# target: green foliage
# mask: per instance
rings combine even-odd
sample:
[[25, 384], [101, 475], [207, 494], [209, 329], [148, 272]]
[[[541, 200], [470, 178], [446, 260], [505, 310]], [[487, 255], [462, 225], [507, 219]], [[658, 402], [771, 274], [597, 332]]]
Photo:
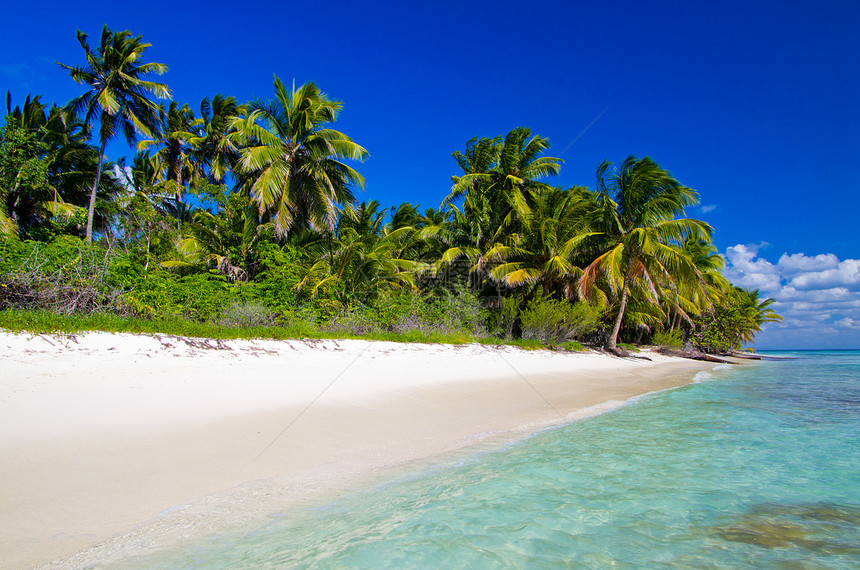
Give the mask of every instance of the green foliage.
[[241, 328], [245, 329], [272, 326], [275, 322], [275, 315], [268, 307], [256, 300], [242, 302], [234, 301], [224, 308], [219, 316], [212, 321], [222, 326], [229, 328]]
[[48, 155], [48, 145], [40, 141], [34, 132], [17, 126], [11, 117], [7, 117], [6, 122], [0, 130], [0, 235], [17, 236], [19, 229], [24, 230], [50, 216], [45, 204], [46, 199], [51, 193], [47, 177], [51, 159]]
[[100, 310], [121, 310], [121, 297], [134, 279], [131, 271], [118, 252], [96, 245], [90, 245], [70, 236], [63, 236], [50, 243], [46, 243], [8, 238], [0, 238], [0, 308], [14, 307], [21, 308], [48, 308], [55, 312], [68, 314]]
[[595, 330], [600, 322], [601, 313], [600, 309], [583, 303], [574, 303], [543, 297], [530, 301], [520, 316], [522, 324], [522, 335], [524, 339], [536, 339], [544, 342], [558, 344], [584, 337]]
[[353, 335], [365, 335], [373, 333], [390, 332], [398, 335], [421, 334], [455, 334], [472, 336], [484, 334], [484, 313], [479, 304], [476, 295], [464, 288], [456, 288], [451, 291], [445, 289], [422, 295], [408, 289], [383, 295], [374, 305], [361, 305], [341, 311], [326, 324], [327, 330], [340, 331]]
[[693, 338], [695, 345], [705, 352], [723, 353], [741, 349], [744, 342], [752, 342], [755, 333], [760, 331], [762, 324], [769, 322], [779, 322], [783, 318], [768, 307], [775, 301], [771, 299], [759, 299], [759, 290], [746, 290], [735, 287], [727, 292], [723, 301], [694, 320], [697, 331]]
[[654, 334], [652, 338], [652, 344], [662, 347], [680, 348], [683, 344], [683, 334], [681, 330], [677, 330], [673, 331], [660, 331]]
[[706, 352], [718, 353], [741, 349], [742, 344], [742, 334], [751, 324], [750, 320], [744, 316], [738, 307], [716, 307], [712, 312], [696, 320], [697, 325], [700, 329], [694, 336], [695, 344]]
[[150, 318], [176, 318], [180, 317], [196, 321], [205, 321], [218, 317], [227, 307], [236, 302], [246, 301], [252, 298], [253, 287], [243, 282], [230, 283], [225, 276], [212, 272], [198, 273], [177, 277], [164, 270], [148, 272], [135, 283], [134, 289], [125, 294], [124, 299], [130, 309], [136, 314]]
[[[165, 65], [140, 61], [148, 45], [129, 33], [105, 29], [93, 50], [82, 32], [77, 38], [87, 57], [84, 67], [61, 66], [88, 89], [63, 109], [46, 110], [37, 95], [9, 112], [0, 133], [0, 234], [44, 241], [0, 240], [0, 308], [7, 323], [45, 329], [51, 317], [64, 328], [87, 327], [211, 336], [310, 337], [339, 336], [421, 341], [494, 342], [523, 334], [518, 346], [578, 350], [604, 318], [614, 320], [606, 347], [613, 348], [621, 337], [651, 330], [678, 330], [654, 334], [654, 343], [679, 347], [684, 334], [708, 351], [732, 350], [751, 340], [763, 323], [781, 320], [756, 291], [733, 290], [719, 274], [723, 261], [710, 239], [711, 226], [682, 216], [699, 197], [650, 159], [630, 157], [614, 169], [608, 162], [598, 167], [597, 190], [551, 188], [543, 180], [559, 173], [562, 159], [545, 156], [550, 142], [522, 126], [496, 138], [472, 138], [454, 158], [461, 170], [442, 206], [423, 215], [409, 202], [388, 210], [374, 200], [355, 207], [354, 189], [365, 181], [347, 162], [367, 159], [367, 151], [331, 126], [343, 106], [310, 83], [291, 90], [276, 78], [274, 99], [243, 105], [221, 94], [201, 102], [199, 117], [185, 104], [156, 105], [150, 97], [169, 97], [167, 86], [145, 78], [166, 71]], [[132, 168], [104, 163], [104, 143], [119, 134], [133, 140], [137, 131], [154, 152], [138, 152]], [[91, 246], [63, 234], [82, 235], [85, 227], [89, 242], [94, 229], [105, 237]], [[95, 124], [100, 149], [88, 145]], [[225, 184], [229, 173], [236, 183], [231, 193]], [[544, 296], [522, 305], [538, 291]], [[499, 339], [484, 339], [487, 329]]]
[[255, 279], [253, 286], [256, 298], [276, 313], [283, 320], [295, 319], [299, 302], [295, 289], [301, 278], [302, 262], [302, 255], [293, 247], [289, 245], [280, 246], [270, 242], [262, 242], [259, 247], [259, 263], [262, 269]]
[[501, 299], [501, 307], [495, 310], [489, 310], [487, 313], [488, 330], [493, 334], [508, 341], [512, 339], [516, 321], [519, 315], [519, 308], [522, 302], [521, 296], [515, 294]]

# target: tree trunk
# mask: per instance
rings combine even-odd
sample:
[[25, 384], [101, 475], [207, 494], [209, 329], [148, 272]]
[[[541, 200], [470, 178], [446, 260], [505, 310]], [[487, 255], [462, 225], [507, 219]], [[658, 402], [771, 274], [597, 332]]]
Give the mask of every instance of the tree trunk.
[[103, 163], [104, 152], [106, 144], [106, 139], [102, 138], [99, 151], [99, 156], [97, 164], [97, 169], [95, 179], [91, 191], [88, 210], [86, 229], [86, 240], [88, 243], [92, 242], [92, 230], [96, 197], [98, 186], [100, 181], [101, 171]]
[[617, 340], [627, 302], [628, 294], [628, 283], [631, 272], [632, 263], [625, 273], [622, 289], [622, 293], [620, 302], [619, 311], [611, 333], [607, 340], [606, 347], [607, 350], [613, 351], [617, 350]]
[[184, 186], [182, 175], [182, 170], [178, 163], [178, 159], [176, 159], [177, 165], [174, 172], [175, 192], [177, 208], [177, 230], [181, 232], [182, 222], [182, 218], [184, 214], [184, 206], [182, 201]]

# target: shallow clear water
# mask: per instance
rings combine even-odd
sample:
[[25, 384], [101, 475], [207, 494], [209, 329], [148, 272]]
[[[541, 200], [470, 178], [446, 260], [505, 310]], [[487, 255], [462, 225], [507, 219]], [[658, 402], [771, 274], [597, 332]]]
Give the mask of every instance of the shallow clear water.
[[455, 465], [439, 467], [315, 510], [287, 513], [264, 528], [248, 535], [218, 538], [121, 562], [122, 567], [220, 568], [277, 567], [352, 568], [555, 568], [559, 567], [860, 568], [860, 351], [781, 353], [797, 359], [762, 363], [703, 374], [703, 382], [640, 399], [618, 410], [546, 432], [494, 452], [481, 453]]

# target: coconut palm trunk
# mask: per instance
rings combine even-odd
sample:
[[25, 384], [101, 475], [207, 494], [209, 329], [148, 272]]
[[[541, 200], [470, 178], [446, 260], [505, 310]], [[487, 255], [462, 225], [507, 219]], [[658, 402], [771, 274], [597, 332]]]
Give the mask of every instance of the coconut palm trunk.
[[617, 351], [617, 341], [628, 299], [629, 281], [631, 274], [631, 269], [628, 267], [623, 281], [618, 314], [615, 320], [612, 330], [605, 346], [608, 351]]
[[95, 177], [90, 196], [88, 207], [86, 230], [86, 242], [92, 242], [94, 211], [97, 193], [97, 190], [99, 186], [104, 158], [104, 154], [106, 145], [106, 140], [102, 138], [100, 145]]

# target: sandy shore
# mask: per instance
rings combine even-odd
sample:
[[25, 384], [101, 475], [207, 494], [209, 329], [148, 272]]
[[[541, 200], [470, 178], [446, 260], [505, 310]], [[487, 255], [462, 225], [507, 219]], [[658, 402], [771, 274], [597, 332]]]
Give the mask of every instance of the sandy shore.
[[611, 408], [634, 396], [691, 382], [696, 372], [714, 365], [648, 354], [652, 361], [616, 358], [597, 354], [567, 354], [502, 347], [397, 344], [365, 341], [210, 341], [175, 337], [94, 333], [69, 338], [0, 332], [0, 567], [19, 568], [51, 563], [51, 567], [72, 567], [120, 559], [127, 552], [164, 545], [253, 521], [270, 513], [317, 501], [366, 483], [406, 464], [476, 444], [499, 442]]

